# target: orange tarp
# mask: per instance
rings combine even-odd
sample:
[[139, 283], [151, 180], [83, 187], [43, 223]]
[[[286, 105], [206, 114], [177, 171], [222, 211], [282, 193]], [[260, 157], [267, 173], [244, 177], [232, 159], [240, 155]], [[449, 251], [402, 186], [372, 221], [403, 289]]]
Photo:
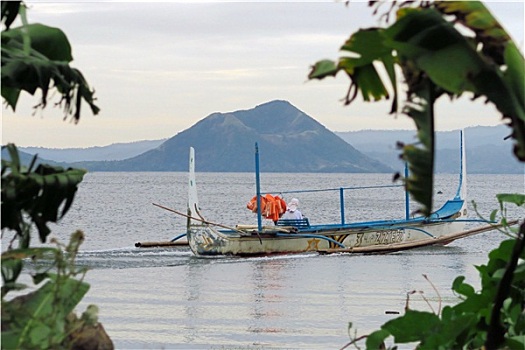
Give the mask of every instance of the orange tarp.
[[[261, 207], [261, 215], [266, 218], [274, 221], [274, 222], [278, 220], [286, 210], [286, 203], [283, 199], [278, 196], [272, 196], [270, 193], [260, 197]], [[247, 208], [253, 212], [257, 214], [257, 197], [255, 196], [247, 203]]]

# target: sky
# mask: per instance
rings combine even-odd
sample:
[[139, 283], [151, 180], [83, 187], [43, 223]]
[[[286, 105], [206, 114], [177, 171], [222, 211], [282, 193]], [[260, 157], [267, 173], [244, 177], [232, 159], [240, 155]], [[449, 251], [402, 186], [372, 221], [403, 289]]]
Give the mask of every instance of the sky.
[[[321, 59], [338, 59], [339, 49], [352, 32], [380, 24], [365, 1], [351, 1], [349, 5], [335, 1], [283, 1], [279, 2], [241, 1], [142, 2], [138, 1], [28, 1], [28, 21], [58, 27], [64, 31], [72, 45], [74, 61], [70, 65], [81, 70], [90, 85], [94, 89], [101, 112], [94, 117], [87, 105], [83, 104], [81, 121], [77, 124], [64, 120], [62, 110], [49, 103], [47, 108], [35, 113], [32, 107], [38, 103], [40, 96], [23, 93], [15, 112], [2, 106], [2, 144], [13, 142], [20, 146], [37, 146], [51, 148], [69, 148], [101, 146], [117, 143], [170, 138], [211, 114], [250, 109], [272, 100], [286, 100], [333, 131], [352, 131], [370, 129], [414, 129], [413, 123], [404, 115], [388, 115], [390, 102], [364, 103], [360, 97], [348, 107], [342, 103], [350, 81], [342, 72], [334, 78], [311, 81], [307, 79], [311, 66]], [[473, 102], [466, 96], [452, 103], [443, 97], [436, 107], [436, 129], [441, 130], [454, 130], [470, 126], [500, 124], [500, 117], [493, 107], [485, 105], [481, 100]], [[524, 0], [514, 1], [490, 1], [484, 2], [524, 52]]]

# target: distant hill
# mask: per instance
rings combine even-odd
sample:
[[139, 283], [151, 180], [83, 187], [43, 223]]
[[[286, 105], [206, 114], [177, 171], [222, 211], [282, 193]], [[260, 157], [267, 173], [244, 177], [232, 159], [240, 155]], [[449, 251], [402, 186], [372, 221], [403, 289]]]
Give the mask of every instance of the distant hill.
[[19, 150], [31, 154], [38, 154], [39, 157], [59, 162], [99, 161], [116, 160], [123, 160], [141, 154], [162, 144], [166, 139], [160, 140], [149, 140], [126, 143], [118, 143], [105, 146], [100, 146], [84, 148], [69, 148], [63, 149], [35, 147], [19, 147]]
[[[479, 126], [466, 128], [465, 132], [467, 155], [467, 172], [472, 173], [509, 173], [520, 174], [524, 172], [524, 164], [517, 161], [512, 152], [512, 140], [504, 140], [510, 133], [510, 128], [504, 125], [491, 127]], [[363, 130], [365, 131], [336, 132], [336, 134], [362, 152], [392, 167], [397, 171], [402, 170], [404, 165], [399, 158], [400, 150], [396, 149], [396, 143], [400, 141], [406, 143], [416, 142], [416, 132], [405, 130]], [[436, 132], [436, 173], [454, 173], [458, 171], [459, 165], [459, 131]]]
[[[27, 166], [32, 162], [34, 155], [35, 154], [28, 153], [21, 150], [21, 148], [18, 148], [19, 157], [20, 161], [21, 164]], [[52, 161], [54, 160], [45, 159], [38, 156], [35, 162], [35, 168], [38, 164], [43, 163], [55, 166], [65, 166], [68, 164]], [[7, 149], [3, 148], [2, 147], [1, 155], [1, 159], [10, 159], [9, 153], [8, 153]]]
[[187, 171], [189, 146], [194, 146], [196, 153], [196, 170], [206, 172], [252, 172], [254, 168], [254, 144], [258, 142], [260, 153], [260, 171], [268, 172], [392, 172], [391, 168], [363, 154], [312, 118], [286, 101], [272, 101], [250, 109], [227, 113], [214, 113], [203, 119], [190, 128], [169, 139], [156, 148], [134, 157], [118, 161], [92, 162], [80, 162], [73, 165], [93, 171]]
[[[369, 171], [384, 172], [401, 171], [404, 165], [399, 158], [400, 151], [396, 147], [396, 141], [408, 143], [416, 141], [415, 131], [403, 130], [368, 130], [332, 133], [316, 121], [285, 101], [273, 101], [249, 110], [226, 113], [215, 113], [203, 119], [190, 128], [169, 139], [122, 143], [101, 147], [58, 149], [50, 149], [34, 147], [21, 147], [20, 150], [26, 152], [22, 161], [28, 163], [33, 153], [38, 153], [39, 159], [44, 158], [43, 162], [52, 163], [66, 167], [77, 161], [76, 166], [96, 171], [186, 171], [189, 145], [195, 146], [197, 153], [197, 171], [253, 171], [253, 151], [255, 141], [259, 142], [262, 171], [295, 171], [299, 172], [338, 171]], [[524, 174], [525, 165], [516, 160], [512, 152], [512, 140], [503, 140], [511, 131], [506, 125], [490, 127], [479, 126], [466, 128], [467, 168], [469, 173], [497, 173]], [[459, 166], [459, 131], [449, 131], [436, 133], [436, 173], [457, 173]], [[364, 166], [370, 162], [377, 165], [382, 163], [377, 170], [370, 170], [375, 167]]]

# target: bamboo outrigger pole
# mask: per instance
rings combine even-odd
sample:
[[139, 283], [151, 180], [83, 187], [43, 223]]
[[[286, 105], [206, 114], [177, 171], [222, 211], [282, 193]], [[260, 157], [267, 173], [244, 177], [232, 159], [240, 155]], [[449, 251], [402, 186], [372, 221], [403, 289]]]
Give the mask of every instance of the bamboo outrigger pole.
[[202, 223], [214, 226], [220, 227], [238, 232], [243, 233], [245, 233], [244, 232], [232, 227], [217, 223], [212, 222], [199, 218], [193, 217], [183, 213], [167, 207], [154, 203], [152, 203], [153, 205], [166, 210], [185, 217], [188, 218], [202, 222]]
[[[196, 220], [209, 225], [220, 227], [234, 231], [242, 234], [246, 233], [246, 231], [242, 231], [238, 229], [228, 226], [217, 223], [212, 222], [198, 218], [193, 217], [183, 213], [167, 207], [154, 203], [152, 203], [153, 205], [158, 207], [169, 211], [187, 218]], [[256, 232], [260, 242], [262, 245], [262, 240], [260, 236], [259, 232]]]

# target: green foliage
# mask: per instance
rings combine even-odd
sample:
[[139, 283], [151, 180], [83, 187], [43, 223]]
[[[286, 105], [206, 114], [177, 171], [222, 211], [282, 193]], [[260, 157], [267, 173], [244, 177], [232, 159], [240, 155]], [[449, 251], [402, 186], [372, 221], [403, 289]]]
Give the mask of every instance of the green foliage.
[[60, 348], [68, 334], [67, 330], [72, 326], [68, 324], [67, 317], [89, 289], [89, 285], [81, 280], [75, 279], [76, 275], [85, 273], [85, 269], [77, 270], [74, 265], [74, 260], [79, 246], [83, 239], [83, 234], [80, 230], [72, 235], [69, 245], [65, 247], [59, 245], [55, 248], [14, 249], [2, 254], [2, 269], [14, 261], [22, 259], [31, 259], [36, 263], [41, 260], [44, 270], [37, 269], [32, 275], [35, 285], [44, 284], [34, 291], [10, 300], [2, 299], [2, 348], [11, 349], [39, 349]]
[[[55, 88], [62, 97], [58, 104], [63, 105], [65, 116], [72, 115], [75, 121], [80, 120], [81, 106], [82, 99], [88, 103], [93, 114], [98, 114], [99, 108], [95, 105], [94, 91], [90, 89], [88, 83], [78, 69], [73, 68], [68, 64], [72, 61], [71, 46], [64, 32], [57, 28], [50, 27], [40, 24], [28, 24], [25, 15], [25, 5], [18, 2], [2, 2], [2, 20], [7, 28], [1, 34], [2, 45], [1, 58], [1, 93], [7, 105], [15, 110], [21, 91], [25, 91], [32, 95], [40, 88], [42, 92], [41, 102], [36, 107], [46, 108], [47, 99], [50, 89]], [[23, 23], [21, 27], [14, 28], [10, 27], [19, 12]]]
[[[30, 247], [30, 237], [32, 224], [37, 227], [41, 241], [46, 242], [49, 232], [48, 223], [57, 221], [66, 214], [71, 206], [79, 184], [82, 180], [85, 171], [40, 165], [33, 171], [34, 160], [28, 168], [21, 166], [17, 149], [13, 144], [6, 145], [10, 155], [10, 160], [2, 159], [1, 205], [2, 213], [2, 231], [9, 229], [15, 233], [12, 242], [18, 241], [18, 248], [9, 247], [1, 256], [2, 286], [2, 348], [17, 349], [41, 349], [56, 348], [66, 340], [67, 317], [89, 289], [89, 284], [75, 279], [76, 275], [85, 273], [84, 269], [77, 272], [74, 262], [79, 246], [83, 240], [83, 234], [79, 231], [72, 235], [69, 245], [55, 248], [39, 247]], [[5, 299], [9, 292], [27, 289], [26, 285], [18, 282], [25, 262], [30, 260], [34, 262], [44, 261], [44, 269], [31, 273], [34, 286], [44, 284], [34, 291], [9, 300]]]
[[[24, 255], [26, 251], [37, 256], [48, 251], [44, 250], [38, 250], [34, 251], [30, 249], [31, 231], [31, 226], [35, 225], [38, 231], [41, 242], [45, 242], [50, 230], [48, 226], [48, 222], [56, 222], [67, 213], [71, 206], [79, 184], [83, 180], [84, 170], [72, 169], [65, 170], [60, 167], [53, 167], [41, 164], [33, 172], [32, 167], [36, 159], [35, 157], [29, 167], [25, 168], [20, 164], [18, 152], [15, 145], [11, 144], [6, 146], [10, 155], [10, 160], [2, 159], [1, 180], [1, 211], [2, 215], [1, 228], [13, 230], [16, 234], [12, 241], [18, 241], [19, 250], [13, 251], [11, 245], [9, 252], [2, 254], [2, 276], [3, 280], [2, 293], [2, 298], [11, 290], [21, 288], [17, 281], [22, 271]], [[4, 259], [6, 253], [8, 258]]]
[[[2, 159], [2, 218], [1, 229], [7, 228], [14, 230], [22, 237], [25, 233], [23, 228], [27, 226], [26, 217], [29, 217], [36, 226], [39, 232], [40, 239], [43, 243], [50, 232], [47, 222], [56, 222], [66, 214], [70, 208], [79, 184], [82, 180], [86, 171], [79, 169], [64, 169], [60, 167], [54, 167], [44, 164], [39, 164], [33, 172], [32, 165], [26, 169], [21, 165], [16, 146], [9, 143], [6, 147], [10, 155], [10, 160]], [[36, 156], [31, 163], [35, 164]], [[24, 241], [30, 237], [23, 237]]]
[[[520, 349], [525, 348], [525, 224], [522, 224], [519, 230], [506, 226], [506, 232], [511, 238], [501, 242], [498, 248], [490, 251], [487, 265], [476, 266], [481, 280], [481, 288], [478, 292], [473, 286], [465, 282], [465, 276], [459, 276], [453, 281], [452, 290], [462, 300], [455, 305], [444, 307], [440, 315], [430, 312], [407, 309], [404, 315], [386, 322], [380, 329], [366, 336], [366, 349], [380, 349], [386, 342], [393, 341], [392, 349], [401, 344], [416, 343], [418, 349], [478, 349], [482, 348], [493, 349], [497, 348]], [[525, 194], [499, 194], [498, 200], [502, 209], [500, 222], [505, 223], [506, 204], [515, 204], [522, 207], [525, 203]], [[500, 332], [500, 339], [490, 344], [490, 338], [499, 338], [495, 333]]]
[[[53, 349], [72, 348], [81, 341], [80, 347], [89, 348], [113, 348], [112, 343], [103, 330], [102, 325], [92, 326], [96, 319], [96, 307], [89, 309], [80, 320], [72, 312], [89, 289], [89, 285], [76, 276], [85, 274], [85, 269], [76, 270], [75, 259], [80, 245], [85, 237], [80, 230], [73, 234], [67, 247], [56, 242], [57, 248], [31, 247], [31, 229], [36, 226], [41, 242], [45, 243], [50, 233], [48, 225], [61, 219], [71, 207], [79, 184], [86, 171], [79, 169], [67, 169], [40, 164], [35, 169], [36, 155], [27, 168], [22, 166], [17, 148], [12, 144], [7, 144], [9, 159], [1, 159], [1, 227], [3, 236], [5, 230], [12, 230], [15, 235], [1, 256], [2, 287], [1, 291], [2, 315], [2, 349]], [[25, 13], [25, 5], [19, 1], [3, 1], [1, 5], [1, 19], [6, 28], [2, 30], [1, 75], [2, 83], [1, 92], [6, 104], [15, 110], [21, 90], [33, 94], [39, 89], [43, 92], [41, 102], [37, 107], [46, 108], [48, 91], [55, 88], [62, 97], [59, 104], [64, 103], [65, 116], [72, 114], [75, 121], [79, 121], [81, 101], [86, 101], [95, 115], [100, 110], [94, 103], [93, 92], [89, 88], [80, 71], [70, 67], [68, 63], [72, 60], [71, 47], [64, 33], [59, 29], [37, 24], [28, 25]], [[34, 282], [30, 292], [8, 299], [7, 295], [13, 291], [22, 291], [31, 288], [18, 281], [26, 263], [31, 261], [34, 267], [28, 273]], [[23, 24], [20, 28], [10, 28], [19, 15]], [[12, 247], [18, 241], [18, 248]]]
[[[472, 93], [474, 98], [484, 97], [495, 106], [512, 129], [512, 136], [515, 141], [514, 154], [520, 160], [525, 162], [525, 60], [506, 32], [480, 1], [393, 1], [390, 10], [399, 5], [395, 23], [386, 28], [362, 29], [352, 35], [340, 49], [345, 54], [336, 61], [325, 60], [315, 63], [309, 75], [310, 80], [336, 76], [342, 70], [351, 80], [345, 103], [350, 104], [360, 91], [365, 101], [391, 98], [386, 85], [390, 85], [394, 94], [391, 113], [397, 113], [396, 66], [402, 73], [407, 89], [407, 101], [401, 111], [413, 119], [418, 131], [419, 144], [403, 145], [403, 158], [408, 161], [412, 175], [404, 181], [407, 189], [417, 201], [423, 205], [423, 213], [430, 214], [432, 202], [434, 154], [434, 104], [442, 96], [456, 98], [465, 93]], [[391, 338], [396, 344], [417, 343], [417, 349], [474, 349], [525, 348], [525, 222], [518, 229], [507, 227], [506, 204], [525, 205], [525, 196], [521, 194], [499, 194], [498, 198], [505, 234], [512, 237], [490, 253], [488, 264], [477, 267], [481, 278], [482, 289], [478, 292], [460, 276], [454, 281], [452, 288], [463, 300], [456, 305], [444, 307], [440, 315], [407, 309], [405, 315], [387, 322], [378, 330], [367, 336], [352, 339], [344, 348], [365, 338], [368, 350], [385, 348], [384, 341]], [[384, 67], [386, 74], [383, 83], [378, 67]], [[385, 1], [371, 1], [369, 5], [378, 7]], [[494, 210], [490, 216], [490, 221], [495, 221], [498, 211]]]
[[[393, 93], [392, 114], [397, 112], [398, 91], [396, 81], [395, 66], [400, 67], [407, 89], [407, 102], [401, 110], [415, 121], [420, 143], [403, 147], [403, 158], [408, 161], [411, 173], [405, 184], [414, 198], [423, 205], [422, 211], [427, 214], [431, 211], [432, 199], [434, 153], [434, 104], [441, 96], [458, 97], [467, 92], [472, 93], [475, 99], [482, 96], [494, 104], [512, 129], [512, 137], [516, 140], [514, 152], [518, 159], [525, 161], [525, 87], [524, 58], [508, 35], [480, 1], [437, 1], [432, 3], [422, 2], [416, 7], [401, 7], [397, 14], [397, 21], [387, 28], [371, 28], [359, 30], [348, 39], [340, 49], [345, 54], [336, 61], [325, 60], [315, 63], [309, 75], [309, 79], [323, 79], [342, 71], [351, 79], [350, 87], [345, 100], [346, 104], [352, 103], [359, 90], [365, 101], [391, 98], [386, 85], [391, 87]], [[381, 66], [386, 70], [386, 82], [382, 82], [378, 70]], [[463, 34], [466, 28], [473, 31], [474, 35]], [[400, 2], [407, 6], [413, 2]], [[373, 6], [380, 1], [372, 1]]]

